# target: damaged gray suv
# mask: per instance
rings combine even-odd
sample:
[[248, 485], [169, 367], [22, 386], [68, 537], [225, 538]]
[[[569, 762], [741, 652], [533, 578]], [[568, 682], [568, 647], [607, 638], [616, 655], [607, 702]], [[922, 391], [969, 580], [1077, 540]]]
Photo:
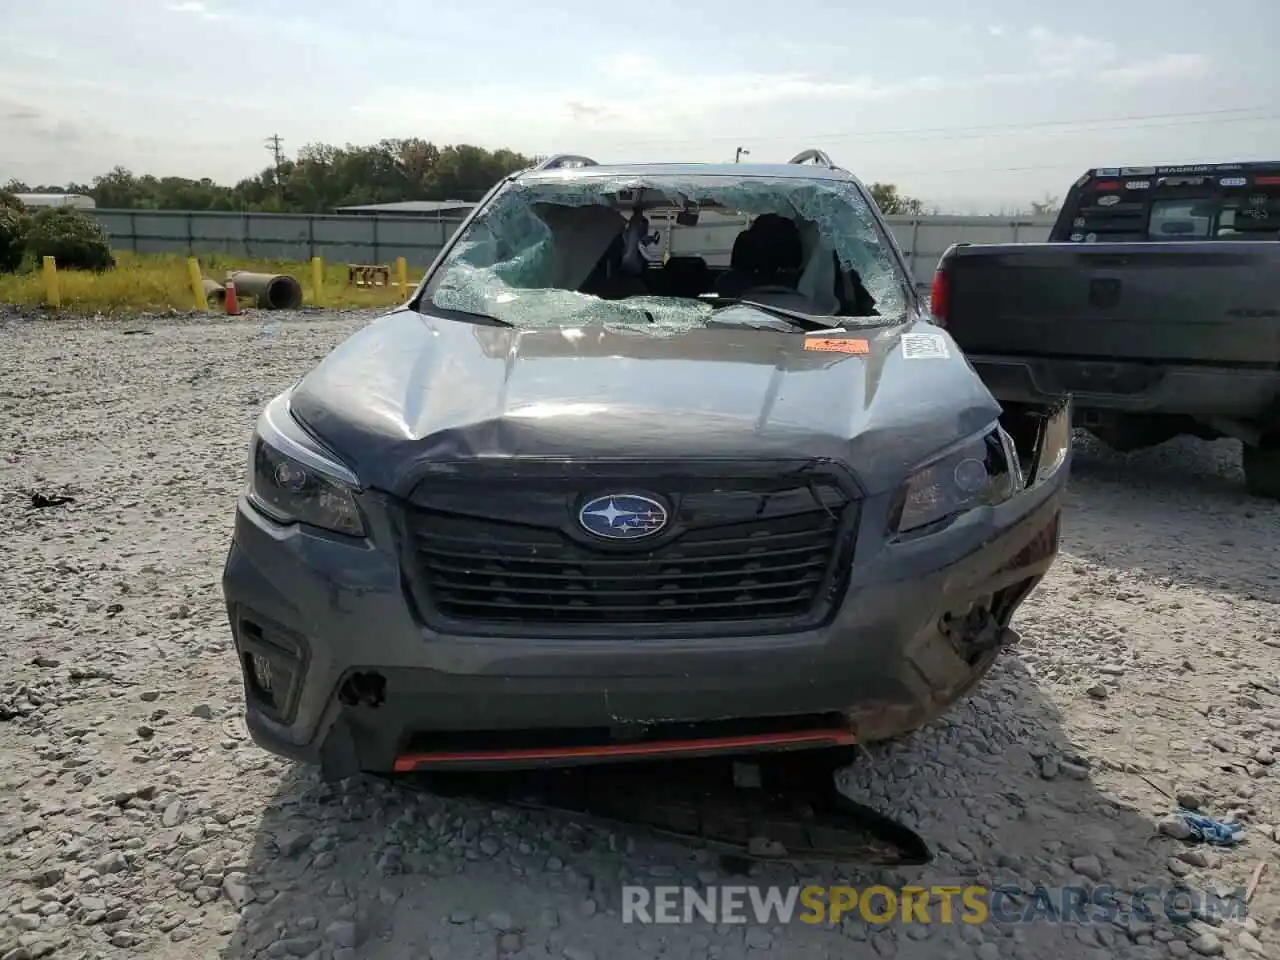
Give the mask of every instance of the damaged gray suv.
[[252, 438], [248, 484], [239, 504], [222, 582], [254, 741], [273, 753], [320, 765], [328, 776], [465, 767], [525, 766], [827, 747], [892, 738], [927, 723], [973, 689], [1014, 636], [1010, 619], [1054, 562], [1070, 458], [1069, 404], [1004, 414], [915, 289], [898, 245], [863, 185], [816, 150], [781, 165], [605, 165], [558, 156], [500, 182], [453, 235], [409, 303], [361, 329], [265, 407]]

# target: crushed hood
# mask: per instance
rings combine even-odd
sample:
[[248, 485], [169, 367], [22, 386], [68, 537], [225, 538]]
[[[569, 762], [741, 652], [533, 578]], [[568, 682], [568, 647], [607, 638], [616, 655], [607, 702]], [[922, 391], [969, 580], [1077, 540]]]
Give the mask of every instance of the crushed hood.
[[[1001, 411], [947, 335], [923, 321], [850, 333], [867, 341], [866, 353], [806, 349], [806, 341], [842, 335], [783, 333], [765, 329], [699, 328], [674, 334], [598, 327], [517, 329], [446, 320], [403, 309], [375, 321], [340, 345], [294, 388], [290, 400], [292, 415], [354, 470], [365, 486], [398, 494], [408, 491], [425, 463], [485, 458], [652, 459], [713, 459], [828, 458], [846, 463], [869, 492], [886, 490], [900, 483], [904, 471], [951, 443], [988, 426]], [[945, 359], [905, 357], [900, 342], [904, 332], [943, 337], [950, 355]]]

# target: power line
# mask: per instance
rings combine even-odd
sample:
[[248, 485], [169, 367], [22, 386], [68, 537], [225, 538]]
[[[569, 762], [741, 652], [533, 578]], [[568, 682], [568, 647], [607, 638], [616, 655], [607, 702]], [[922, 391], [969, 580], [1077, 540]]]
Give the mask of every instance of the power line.
[[282, 140], [278, 134], [274, 134], [265, 140], [268, 150], [272, 153], [274, 160], [274, 164], [277, 170], [282, 166], [284, 158], [282, 148]]
[[[963, 126], [906, 128], [798, 134], [792, 135], [752, 136], [741, 134], [693, 139], [681, 139], [615, 142], [612, 147], [663, 146], [717, 142], [813, 142], [880, 137], [903, 139], [930, 137], [939, 134], [963, 134], [954, 138], [979, 137], [998, 131], [1019, 132], [1029, 130], [1044, 130], [1055, 127], [1075, 127], [1087, 125], [1100, 130], [1098, 125], [1173, 120], [1180, 122], [1162, 125], [1174, 126], [1202, 123], [1244, 122], [1274, 118], [1274, 115], [1229, 118], [1230, 114], [1259, 113], [1272, 107], [1242, 107], [1203, 111], [1088, 118]], [[1162, 126], [1154, 122], [1147, 128]]]
[[282, 168], [284, 160], [284, 156], [282, 148], [282, 140], [278, 134], [272, 134], [265, 142], [269, 151], [272, 153], [274, 162], [274, 182], [277, 199], [283, 202]]
[[[1185, 120], [1153, 123], [1134, 122], [1126, 123], [1124, 130], [1136, 130], [1172, 128], [1207, 124], [1216, 125], [1238, 123], [1270, 123], [1280, 119], [1280, 114], [1243, 117], [1184, 119]], [[869, 145], [892, 143], [908, 139], [927, 139], [931, 142], [977, 139], [1023, 133], [1026, 128], [1010, 128], [978, 133], [964, 133], [951, 136], [945, 135], [921, 134], [915, 137], [903, 137], [891, 139], [854, 141]], [[1040, 129], [1035, 131], [1041, 135], [1072, 135], [1082, 133], [1108, 131], [1114, 128], [1107, 126], [1093, 125], [1062, 129]], [[841, 141], [846, 138], [827, 138], [831, 140]]]
[[[992, 167], [988, 166], [944, 169], [927, 167], [895, 171], [895, 176], [913, 176], [939, 174], [1025, 172], [1052, 170], [1071, 170], [1081, 174], [1090, 164], [1072, 163], [1048, 164], [1011, 167]], [[1203, 157], [1176, 159], [1161, 158], [1157, 161], [1144, 162], [1132, 161], [1117, 161], [1108, 165], [1124, 167], [1209, 165], [1216, 164], [1254, 162], [1266, 162], [1267, 158], [1247, 160], [1237, 155], [1233, 155], [1220, 159], [1207, 159]]]

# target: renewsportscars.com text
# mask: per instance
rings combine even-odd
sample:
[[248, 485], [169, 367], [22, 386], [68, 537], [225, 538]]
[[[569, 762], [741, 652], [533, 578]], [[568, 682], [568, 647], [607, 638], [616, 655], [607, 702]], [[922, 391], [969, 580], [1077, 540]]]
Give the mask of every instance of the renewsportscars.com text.
[[1046, 923], [1105, 924], [1130, 920], [1153, 923], [1162, 918], [1185, 923], [1197, 918], [1242, 919], [1246, 914], [1243, 890], [1224, 897], [1184, 887], [1149, 887], [1130, 892], [1108, 887], [1036, 887], [1030, 892], [1015, 886], [906, 886], [896, 890], [886, 886], [853, 887], [849, 886], [763, 887], [743, 885], [699, 888], [674, 886], [623, 886], [622, 918], [624, 923], [677, 924], [692, 922], [786, 924], [796, 920], [809, 924], [839, 923], [845, 916], [876, 924], [918, 924]]

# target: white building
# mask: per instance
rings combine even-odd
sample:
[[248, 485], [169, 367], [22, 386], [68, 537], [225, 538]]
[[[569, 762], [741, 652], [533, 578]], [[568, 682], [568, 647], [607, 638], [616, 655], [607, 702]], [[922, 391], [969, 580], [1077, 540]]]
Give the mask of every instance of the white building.
[[27, 193], [14, 194], [24, 206], [36, 208], [41, 207], [71, 207], [79, 209], [96, 209], [96, 204], [92, 197], [80, 194], [72, 194], [50, 193], [43, 194]]

